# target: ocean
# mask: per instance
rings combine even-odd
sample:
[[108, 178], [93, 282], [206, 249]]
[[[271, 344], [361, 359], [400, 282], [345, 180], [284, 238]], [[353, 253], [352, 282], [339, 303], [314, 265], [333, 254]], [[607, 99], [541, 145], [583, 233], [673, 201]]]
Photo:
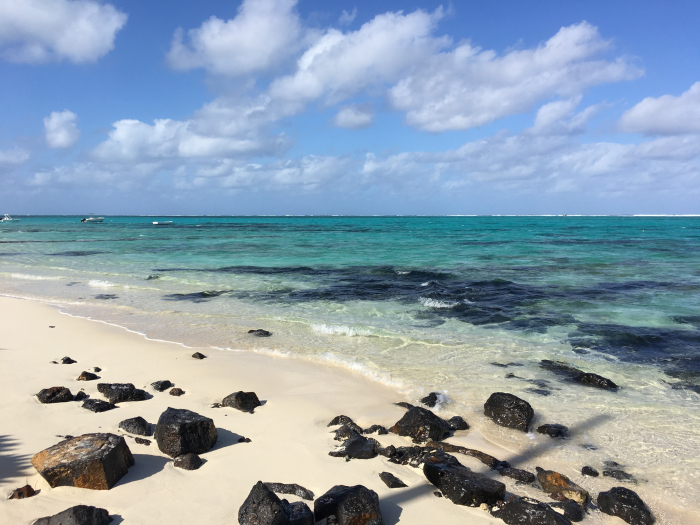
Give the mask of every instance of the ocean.
[[[667, 494], [670, 507], [696, 509], [700, 500], [700, 244], [700, 217], [106, 217], [103, 223], [80, 223], [80, 217], [42, 216], [0, 223], [0, 294], [60, 304], [64, 312], [120, 325], [153, 338], [230, 351], [249, 350], [344, 367], [392, 386], [414, 401], [431, 391], [443, 392], [448, 404], [441, 409], [462, 414], [487, 437], [515, 451], [527, 450], [537, 437], [496, 428], [483, 417], [483, 402], [495, 391], [511, 392], [533, 404], [538, 423], [560, 423], [572, 428], [572, 437], [555, 445], [547, 456], [572, 466], [617, 461], [639, 480]], [[582, 386], [542, 364], [545, 359], [611, 378], [621, 388], [615, 393]], [[274, 332], [271, 338], [255, 338], [246, 332], [259, 327]], [[173, 220], [170, 226], [153, 226], [152, 221]]]

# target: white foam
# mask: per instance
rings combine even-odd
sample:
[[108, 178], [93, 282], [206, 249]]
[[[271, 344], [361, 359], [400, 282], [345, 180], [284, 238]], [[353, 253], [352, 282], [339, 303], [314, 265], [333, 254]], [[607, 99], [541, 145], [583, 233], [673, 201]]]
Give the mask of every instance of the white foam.
[[371, 331], [367, 329], [350, 327], [349, 326], [341, 325], [313, 324], [310, 326], [314, 332], [323, 334], [334, 335], [344, 335], [349, 337], [358, 336], [365, 336], [372, 335]]
[[318, 360], [330, 363], [353, 371], [367, 377], [372, 380], [397, 389], [404, 389], [405, 385], [402, 381], [392, 378], [391, 373], [375, 370], [353, 358], [342, 357], [329, 352], [326, 352], [318, 356]]
[[53, 276], [43, 276], [26, 274], [16, 273], [11, 273], [11, 277], [15, 279], [32, 280], [61, 280], [61, 277]]
[[448, 302], [426, 298], [421, 297], [419, 300], [422, 305], [426, 307], [435, 308], [451, 308], [460, 303], [456, 302]]
[[430, 281], [422, 283], [421, 284], [420, 286], [424, 287], [429, 285], [432, 282]]
[[399, 275], [406, 275], [411, 273], [411, 271], [406, 271], [396, 270], [396, 273]]
[[119, 286], [118, 284], [103, 280], [89, 280], [88, 285], [92, 287], [103, 288], [110, 288]]

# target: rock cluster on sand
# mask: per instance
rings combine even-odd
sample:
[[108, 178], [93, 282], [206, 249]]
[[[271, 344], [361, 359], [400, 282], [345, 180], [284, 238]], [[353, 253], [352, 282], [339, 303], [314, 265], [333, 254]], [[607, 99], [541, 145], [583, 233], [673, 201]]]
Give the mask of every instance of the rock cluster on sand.
[[140, 389], [136, 389], [133, 384], [129, 383], [123, 384], [116, 383], [112, 384], [106, 383], [99, 383], [97, 386], [97, 390], [107, 398], [110, 403], [115, 404], [122, 402], [137, 401], [141, 401], [147, 399], [147, 395], [145, 391]]
[[234, 408], [244, 412], [253, 413], [254, 409], [262, 405], [255, 392], [244, 392], [240, 391], [231, 394], [224, 398], [222, 402], [222, 406]]
[[262, 481], [258, 481], [240, 508], [238, 514], [238, 521], [240, 525], [315, 525], [314, 515], [306, 504], [302, 502], [297, 502], [290, 504], [287, 500], [281, 499], [269, 488]]
[[505, 496], [505, 485], [482, 474], [474, 472], [458, 463], [433, 461], [428, 460], [424, 465], [423, 472], [427, 479], [441, 491], [443, 495], [454, 503], [460, 505], [479, 506], [483, 503], [494, 505], [498, 501], [502, 501]]
[[379, 503], [379, 499], [377, 493], [361, 485], [352, 486], [336, 485], [314, 502], [314, 514], [316, 523], [334, 515], [339, 525], [384, 525]]
[[138, 435], [143, 436], [148, 436], [152, 435], [151, 426], [143, 417], [138, 416], [136, 417], [124, 420], [119, 423], [119, 427], [129, 433]]
[[159, 418], [154, 435], [160, 451], [173, 458], [189, 453], [201, 454], [208, 451], [215, 445], [218, 436], [216, 428], [212, 419], [200, 415], [192, 411], [181, 409], [168, 408]]
[[44, 404], [48, 404], [66, 402], [73, 400], [73, 396], [68, 388], [62, 387], [50, 387], [52, 388], [42, 389], [36, 396], [39, 401]]
[[123, 437], [107, 433], [95, 433], [80, 436], [65, 440], [33, 456], [31, 463], [52, 488], [59, 486], [71, 486], [99, 490], [107, 490], [114, 486], [127, 472], [129, 468], [134, 465], [134, 459]]
[[116, 408], [116, 405], [102, 400], [92, 399], [88, 399], [82, 404], [82, 408], [92, 411], [96, 413], [107, 411]]
[[63, 511], [53, 516], [41, 518], [35, 521], [32, 525], [106, 525], [112, 521], [107, 510], [90, 506], [82, 505], [78, 505]]
[[496, 392], [491, 395], [484, 405], [484, 413], [498, 425], [527, 432], [530, 422], [534, 416], [534, 411], [529, 403], [509, 393]]
[[401, 436], [409, 436], [414, 443], [424, 443], [428, 441], [439, 441], [449, 436], [452, 432], [452, 428], [449, 423], [425, 408], [413, 406], [404, 415], [389, 431], [397, 434]]
[[603, 512], [607, 514], [619, 517], [631, 525], [651, 525], [655, 523], [655, 519], [650, 510], [638, 495], [633, 491], [623, 487], [615, 487], [606, 492], [602, 492], [598, 495], [597, 502], [599, 509]]

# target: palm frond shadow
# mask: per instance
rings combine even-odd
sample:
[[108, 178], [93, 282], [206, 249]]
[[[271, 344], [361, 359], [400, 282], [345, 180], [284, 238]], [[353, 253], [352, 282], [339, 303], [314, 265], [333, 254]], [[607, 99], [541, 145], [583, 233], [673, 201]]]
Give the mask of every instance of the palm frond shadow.
[[7, 479], [16, 478], [31, 474], [29, 459], [31, 455], [25, 454], [17, 454], [16, 451], [19, 447], [19, 441], [8, 435], [0, 435], [0, 482]]

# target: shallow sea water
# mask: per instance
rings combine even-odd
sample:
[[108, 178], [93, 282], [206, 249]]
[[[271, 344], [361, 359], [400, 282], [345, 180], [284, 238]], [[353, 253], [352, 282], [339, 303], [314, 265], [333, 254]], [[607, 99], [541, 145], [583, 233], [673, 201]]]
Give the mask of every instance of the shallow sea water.
[[[124, 326], [153, 338], [231, 350], [249, 350], [309, 359], [350, 369], [396, 387], [414, 401], [431, 390], [443, 391], [451, 402], [441, 410], [462, 414], [488, 438], [526, 457], [522, 465], [547, 467], [548, 460], [569, 466], [571, 478], [586, 463], [601, 471], [603, 461], [617, 461], [639, 480], [629, 487], [649, 496], [662, 523], [681, 523], [672, 516], [700, 511], [700, 218], [642, 217], [257, 217], [173, 217], [173, 226], [152, 226], [155, 217], [108, 217], [102, 224], [81, 224], [78, 217], [22, 217], [18, 222], [0, 223], [0, 293], [62, 304], [63, 311]], [[540, 434], [520, 434], [495, 427], [482, 416], [483, 403], [493, 391], [508, 391], [529, 401], [537, 411], [535, 424], [560, 423], [572, 428], [572, 439], [555, 443]], [[622, 387], [615, 393], [583, 387], [539, 366], [546, 358], [608, 377]], [[246, 333], [250, 328], [266, 328], [275, 334], [269, 339], [254, 338]], [[585, 482], [602, 490], [622, 483], [602, 478]], [[546, 457], [537, 455], [546, 444]]]

